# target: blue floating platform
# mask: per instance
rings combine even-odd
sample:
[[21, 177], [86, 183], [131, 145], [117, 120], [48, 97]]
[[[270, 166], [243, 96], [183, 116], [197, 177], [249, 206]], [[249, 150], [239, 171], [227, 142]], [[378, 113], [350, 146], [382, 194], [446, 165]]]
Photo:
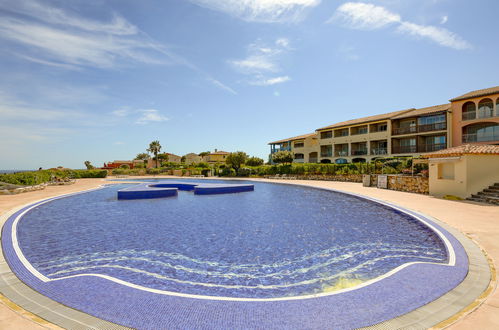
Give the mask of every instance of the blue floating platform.
[[198, 195], [219, 194], [236, 193], [241, 192], [254, 191], [254, 185], [250, 184], [232, 184], [228, 185], [220, 184], [211, 184], [207, 185], [202, 185], [196, 186], [193, 193]]
[[194, 183], [176, 182], [164, 181], [152, 184], [148, 183], [139, 184], [134, 186], [119, 190], [117, 194], [119, 200], [147, 199], [171, 197], [174, 197], [178, 195], [178, 190], [185, 191], [192, 191], [197, 195], [225, 194], [254, 191], [254, 185], [250, 184], [222, 184], [200, 183]]

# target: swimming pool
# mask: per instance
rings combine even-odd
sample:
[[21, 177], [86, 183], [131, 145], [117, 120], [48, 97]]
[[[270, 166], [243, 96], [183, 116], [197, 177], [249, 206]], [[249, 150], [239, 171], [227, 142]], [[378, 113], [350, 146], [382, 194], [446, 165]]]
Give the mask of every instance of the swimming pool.
[[[67, 284], [78, 282], [90, 295], [88, 285], [111, 286], [117, 292], [128, 289], [174, 297], [229, 302], [283, 302], [335, 296], [343, 301], [345, 294], [357, 291], [356, 295], [377, 289], [381, 279], [396, 279], [394, 272], [402, 273], [414, 266], [434, 267], [449, 279], [440, 289], [445, 292], [457, 284], [465, 274], [463, 260], [458, 260], [459, 272], [450, 272], [449, 265], [456, 266], [455, 247], [438, 228], [405, 211], [348, 194], [306, 187], [252, 182], [256, 191], [225, 195], [197, 195], [183, 191], [173, 198], [150, 200], [117, 200], [116, 191], [129, 185], [124, 184], [108, 186], [102, 189], [51, 200], [25, 210], [12, 219], [13, 242], [37, 279], [52, 286], [47, 292], [61, 302], [120, 324], [138, 326], [133, 320], [95, 309], [98, 304], [83, 303], [73, 297], [67, 297]], [[377, 318], [398, 315], [403, 304], [388, 311], [378, 311]], [[412, 307], [430, 301], [440, 292], [432, 293], [421, 301], [406, 301]], [[104, 285], [102, 279], [114, 282]], [[364, 317], [372, 320], [372, 314]], [[134, 306], [141, 310], [140, 303]], [[350, 297], [352, 302], [359, 298]]]

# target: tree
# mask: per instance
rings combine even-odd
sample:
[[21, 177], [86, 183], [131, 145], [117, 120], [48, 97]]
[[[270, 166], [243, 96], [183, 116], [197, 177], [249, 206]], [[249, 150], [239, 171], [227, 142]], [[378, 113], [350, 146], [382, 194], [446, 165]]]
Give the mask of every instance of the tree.
[[151, 142], [148, 149], [146, 151], [150, 153], [154, 154], [154, 155], [156, 162], [156, 168], [160, 167], [159, 166], [158, 154], [161, 150], [161, 146], [159, 141], [157, 140]]
[[294, 159], [294, 153], [290, 151], [278, 151], [272, 155], [272, 160], [273, 162], [278, 164], [283, 163], [292, 163]]
[[87, 161], [84, 162], [85, 165], [88, 171], [89, 170], [96, 168], [91, 164], [91, 162], [87, 160]]
[[150, 159], [150, 156], [146, 153], [139, 153], [135, 158], [135, 160], [146, 160]]
[[181, 159], [181, 163], [185, 163], [186, 161], [186, 156], [182, 156]]
[[249, 157], [245, 163], [245, 164], [249, 166], [259, 166], [263, 165], [264, 161], [263, 159], [256, 157]]
[[198, 154], [198, 156], [203, 157], [208, 155], [212, 152], [209, 151], [205, 151], [207, 152], [202, 152]]
[[240, 151], [237, 151], [229, 154], [226, 159], [226, 164], [232, 167], [236, 172], [237, 173], [240, 167], [245, 163], [249, 156], [245, 153]]
[[161, 153], [163, 154], [158, 154], [157, 157], [161, 162], [168, 162], [169, 158], [168, 154], [166, 153]]

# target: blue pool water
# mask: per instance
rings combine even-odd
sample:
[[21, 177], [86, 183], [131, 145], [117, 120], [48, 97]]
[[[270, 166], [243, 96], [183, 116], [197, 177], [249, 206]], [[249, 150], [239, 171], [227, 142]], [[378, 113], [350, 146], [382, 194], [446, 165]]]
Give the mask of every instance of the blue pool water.
[[324, 292], [338, 287], [342, 280], [357, 283], [378, 277], [403, 264], [416, 261], [443, 263], [447, 261], [446, 249], [437, 235], [412, 217], [371, 201], [340, 193], [296, 186], [252, 182], [256, 191], [235, 194], [202, 196], [183, 191], [173, 198], [145, 200], [117, 201], [117, 190], [129, 186], [125, 184], [109, 186], [103, 189], [55, 200], [32, 209], [23, 217], [18, 226], [19, 245], [26, 258], [39, 272], [52, 279], [81, 274], [103, 274], [149, 288], [196, 295], [253, 298], [272, 298], [304, 295]]

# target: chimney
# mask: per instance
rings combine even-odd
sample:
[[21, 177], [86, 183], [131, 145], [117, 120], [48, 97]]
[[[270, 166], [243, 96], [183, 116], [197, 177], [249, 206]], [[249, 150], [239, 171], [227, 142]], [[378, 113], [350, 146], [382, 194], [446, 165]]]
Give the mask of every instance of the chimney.
[[216, 152], [219, 150], [215, 149], [215, 153]]

